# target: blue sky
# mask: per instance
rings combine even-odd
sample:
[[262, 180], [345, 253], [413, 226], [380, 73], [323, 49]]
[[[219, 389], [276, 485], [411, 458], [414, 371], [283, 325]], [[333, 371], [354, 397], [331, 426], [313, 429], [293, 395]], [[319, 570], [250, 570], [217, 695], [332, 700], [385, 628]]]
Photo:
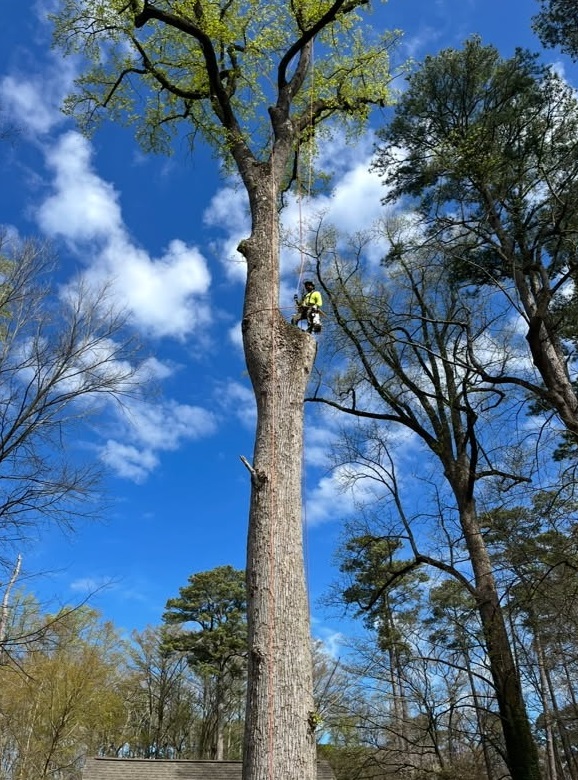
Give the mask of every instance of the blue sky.
[[[88, 141], [59, 111], [59, 105], [75, 74], [74, 63], [51, 51], [46, 13], [57, 5], [55, 0], [6, 4], [0, 36], [0, 108], [20, 132], [1, 144], [0, 222], [22, 235], [51, 239], [59, 254], [61, 280], [81, 271], [92, 281], [115, 278], [116, 294], [129, 311], [132, 326], [142, 339], [162, 391], [158, 399], [129, 405], [122, 414], [111, 412], [104, 424], [68, 444], [71, 457], [82, 447], [106, 465], [108, 507], [101, 522], [80, 522], [72, 535], [46, 530], [23, 551], [27, 586], [52, 605], [77, 601], [99, 587], [91, 602], [126, 632], [159, 622], [166, 599], [175, 595], [191, 573], [224, 564], [244, 567], [249, 485], [239, 456], [251, 457], [254, 410], [240, 346], [239, 326], [244, 268], [235, 248], [247, 228], [242, 192], [220, 174], [218, 162], [200, 145], [193, 156], [179, 143], [172, 158], [143, 156], [129, 130], [106, 124]], [[509, 56], [517, 45], [540, 50], [530, 26], [538, 7], [536, 0], [392, 0], [375, 6], [373, 25], [405, 32], [395, 57], [420, 59], [447, 46], [457, 47], [474, 32]], [[306, 460], [306, 550], [314, 633], [332, 646], [343, 625], [321, 607], [318, 601], [334, 578], [333, 556], [352, 497], [339, 493], [339, 474], [329, 473], [327, 459], [335, 433], [335, 420], [308, 408]], [[373, 138], [370, 132], [353, 147], [336, 140], [321, 153], [336, 169], [334, 196], [301, 206], [306, 211], [325, 209], [345, 228], [358, 231], [380, 214], [381, 185], [368, 170]], [[286, 253], [281, 304], [290, 308], [297, 281], [296, 257]], [[575, 83], [576, 68], [556, 51], [543, 55]], [[294, 228], [298, 220], [298, 205], [290, 200], [284, 219]]]

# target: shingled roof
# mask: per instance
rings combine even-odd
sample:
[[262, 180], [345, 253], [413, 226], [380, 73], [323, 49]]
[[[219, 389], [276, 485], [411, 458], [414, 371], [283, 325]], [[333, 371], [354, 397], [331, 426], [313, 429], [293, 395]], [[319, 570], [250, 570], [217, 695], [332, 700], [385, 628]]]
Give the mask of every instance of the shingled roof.
[[[83, 780], [241, 780], [242, 766], [241, 761], [210, 761], [135, 759], [103, 757], [87, 758], [83, 773]], [[335, 776], [328, 761], [319, 761], [317, 767], [317, 780], [335, 780]]]

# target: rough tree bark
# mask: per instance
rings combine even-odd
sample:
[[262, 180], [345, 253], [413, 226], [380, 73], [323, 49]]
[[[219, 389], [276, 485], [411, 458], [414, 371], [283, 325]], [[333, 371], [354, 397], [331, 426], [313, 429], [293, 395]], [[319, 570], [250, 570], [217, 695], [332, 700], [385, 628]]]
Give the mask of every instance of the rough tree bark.
[[[541, 777], [537, 749], [532, 735], [520, 682], [519, 673], [513, 656], [491, 562], [479, 524], [474, 500], [470, 496], [469, 476], [470, 462], [463, 462], [463, 474], [452, 487], [457, 500], [461, 524], [474, 575], [475, 595], [484, 635], [487, 654], [499, 711], [506, 749], [506, 761], [513, 780], [537, 780]], [[448, 475], [449, 482], [453, 482], [452, 475]]]
[[[249, 646], [249, 675], [244, 748], [244, 780], [302, 779], [315, 777], [315, 739], [310, 719], [313, 708], [309, 615], [303, 558], [301, 502], [301, 456], [303, 429], [303, 399], [316, 351], [316, 343], [313, 337], [290, 325], [282, 318], [277, 305], [279, 241], [276, 194], [284, 160], [273, 159], [271, 164], [245, 169], [253, 220], [251, 235], [239, 248], [246, 258], [248, 270], [243, 318], [243, 336], [248, 369], [257, 401], [257, 433], [251, 475], [252, 484], [247, 558]], [[286, 740], [288, 732], [296, 735], [298, 739]], [[264, 287], [270, 291], [270, 298], [263, 296]]]

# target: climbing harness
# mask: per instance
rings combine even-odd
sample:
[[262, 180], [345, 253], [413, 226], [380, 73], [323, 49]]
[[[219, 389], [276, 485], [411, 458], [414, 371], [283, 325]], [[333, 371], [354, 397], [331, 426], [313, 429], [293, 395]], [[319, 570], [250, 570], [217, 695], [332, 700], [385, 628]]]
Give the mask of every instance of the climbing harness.
[[291, 318], [291, 323], [295, 325], [302, 321], [307, 321], [307, 332], [317, 334], [321, 332], [321, 312], [320, 308], [322, 301], [320, 293], [316, 291], [314, 285], [311, 281], [306, 281], [305, 286], [306, 292], [301, 300], [294, 294], [294, 300], [296, 307], [296, 314]]
[[320, 333], [322, 329], [321, 322], [321, 315], [322, 313], [317, 305], [304, 305], [297, 300], [296, 301], [296, 314], [291, 318], [291, 323], [298, 326], [300, 322], [304, 321], [307, 323], [306, 332], [310, 334], [316, 334]]
[[321, 319], [320, 312], [317, 307], [311, 307], [308, 312], [307, 319], [308, 324], [307, 331], [309, 333], [320, 333], [322, 328], [321, 327]]

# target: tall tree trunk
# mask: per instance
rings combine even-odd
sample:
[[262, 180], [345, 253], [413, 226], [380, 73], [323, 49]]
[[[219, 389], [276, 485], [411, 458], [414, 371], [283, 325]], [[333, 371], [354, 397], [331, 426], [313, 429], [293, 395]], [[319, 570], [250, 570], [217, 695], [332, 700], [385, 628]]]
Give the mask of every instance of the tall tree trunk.
[[301, 481], [304, 395], [316, 352], [315, 338], [286, 323], [278, 310], [279, 262], [277, 184], [280, 174], [272, 164], [254, 166], [248, 172], [252, 225], [251, 235], [239, 247], [247, 261], [247, 278], [243, 319], [243, 336], [247, 365], [257, 403], [257, 428], [253, 462], [250, 466], [252, 484], [249, 522], [247, 568], [249, 648], [248, 685], [243, 766], [243, 780], [314, 780], [316, 773], [310, 624], [303, 555]]
[[[571, 738], [565, 725], [563, 715], [560, 711], [557, 700], [556, 690], [550, 672], [546, 664], [544, 670], [550, 696], [550, 700], [555, 724], [556, 724], [566, 764], [564, 775], [568, 775], [573, 780], [577, 780], [578, 776], [578, 762], [573, 750]], [[566, 665], [564, 663], [564, 667], [566, 674], [566, 678], [571, 685]]]
[[546, 664], [544, 652], [538, 633], [534, 630], [534, 644], [540, 681], [540, 694], [542, 702], [544, 726], [546, 737], [546, 755], [549, 780], [558, 780], [554, 739], [552, 717], [549, 699], [548, 682], [546, 674]]
[[460, 502], [460, 519], [474, 574], [477, 601], [503, 732], [506, 750], [506, 759], [512, 780], [538, 780], [541, 776], [538, 753], [531, 731], [517, 669], [515, 665], [489, 557], [478, 523], [474, 501], [470, 497]]
[[549, 309], [553, 294], [543, 281], [548, 278], [545, 269], [541, 267], [534, 271], [530, 279], [526, 278], [514, 261], [514, 278], [521, 303], [528, 320], [528, 331], [526, 336], [533, 360], [547, 389], [548, 397], [568, 430], [578, 436], [578, 398], [569, 374], [568, 363], [552, 324], [552, 315]]
[[224, 687], [222, 683], [222, 669], [216, 680], [215, 715], [214, 754], [215, 760], [220, 761], [224, 760]]
[[6, 586], [2, 601], [0, 608], [0, 658], [4, 650], [4, 645], [7, 637], [9, 618], [9, 605], [11, 592], [19, 576], [22, 562], [22, 555], [18, 554], [16, 563], [14, 567], [10, 578]]
[[488, 214], [488, 219], [494, 230], [498, 241], [500, 255], [511, 271], [528, 326], [526, 337], [533, 361], [544, 383], [548, 398], [568, 430], [578, 436], [578, 398], [569, 373], [568, 363], [560, 342], [560, 338], [552, 324], [551, 304], [554, 297], [548, 272], [541, 261], [537, 261], [534, 250], [519, 253], [519, 247], [527, 244], [525, 234], [512, 238], [499, 216], [493, 196], [488, 187], [482, 187], [481, 195]]
[[390, 683], [392, 692], [393, 710], [395, 722], [394, 741], [396, 750], [401, 754], [407, 750], [406, 729], [407, 720], [405, 711], [403, 695], [403, 686], [401, 676], [401, 666], [399, 657], [399, 653], [396, 647], [391, 647], [388, 652], [390, 668]]
[[493, 780], [494, 776], [494, 770], [489, 748], [488, 740], [484, 731], [481, 715], [484, 710], [480, 701], [469, 655], [466, 650], [463, 656], [464, 662], [464, 666], [466, 670], [475, 710], [476, 721], [481, 743], [485, 767], [486, 768], [487, 780]]

